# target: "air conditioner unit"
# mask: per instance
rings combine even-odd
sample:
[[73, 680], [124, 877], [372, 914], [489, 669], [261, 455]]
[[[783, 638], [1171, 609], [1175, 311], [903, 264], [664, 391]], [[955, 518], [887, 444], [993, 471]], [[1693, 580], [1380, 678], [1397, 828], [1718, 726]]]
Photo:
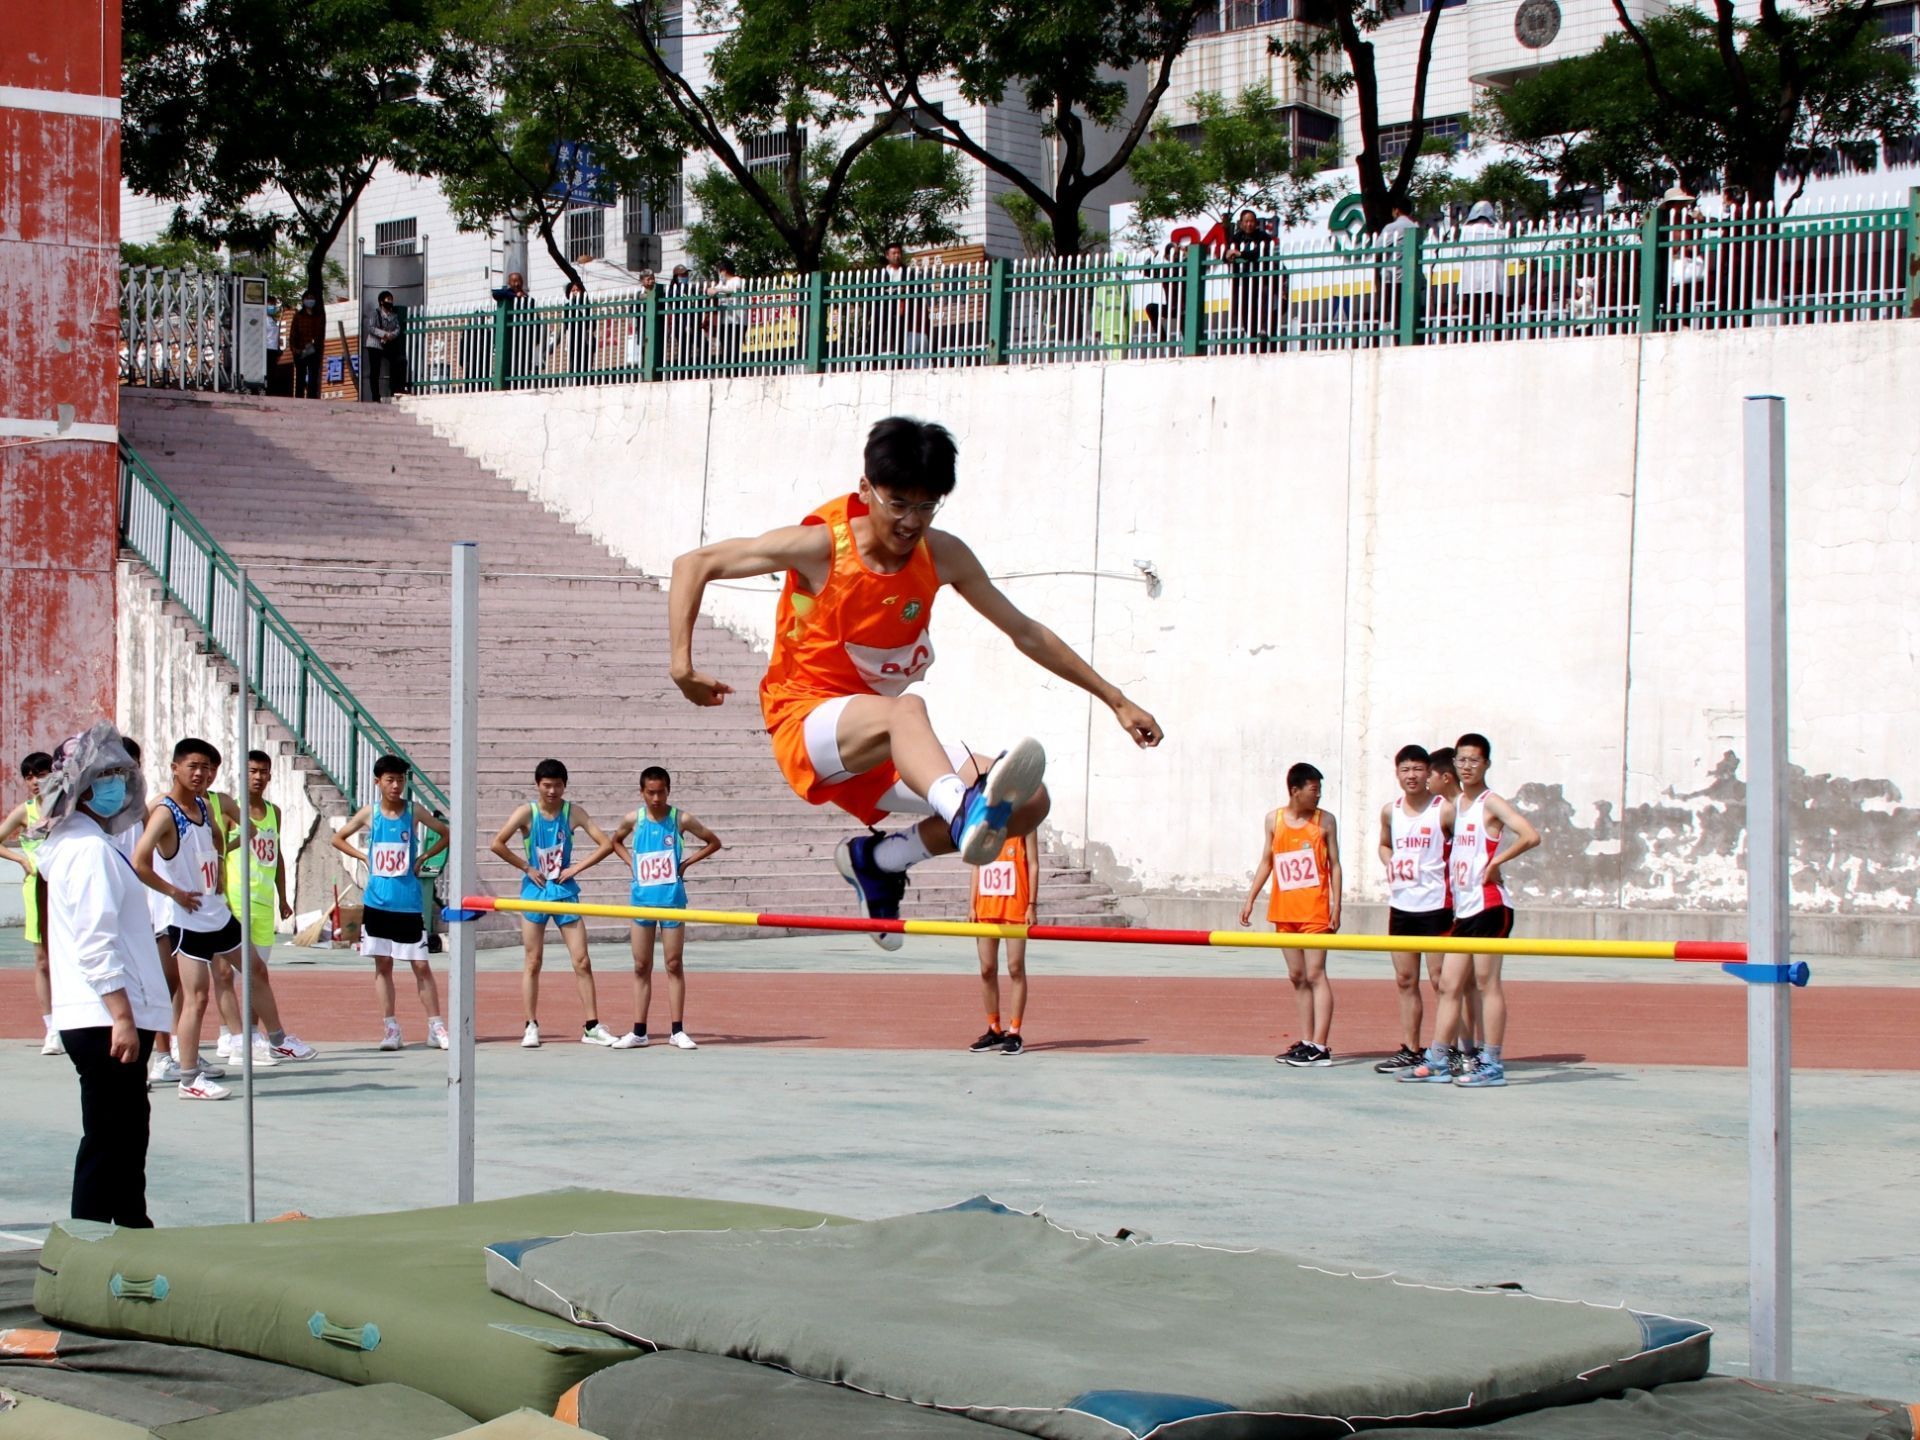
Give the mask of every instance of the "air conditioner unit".
[[656, 234], [633, 234], [626, 237], [626, 269], [635, 272], [643, 270], [656, 270], [660, 267], [662, 255], [661, 237]]

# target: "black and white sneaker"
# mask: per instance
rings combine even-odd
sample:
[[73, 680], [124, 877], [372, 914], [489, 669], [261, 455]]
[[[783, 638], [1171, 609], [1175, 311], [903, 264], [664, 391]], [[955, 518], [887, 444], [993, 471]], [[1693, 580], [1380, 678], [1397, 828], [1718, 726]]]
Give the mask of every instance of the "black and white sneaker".
[[1300, 1041], [1274, 1057], [1277, 1063], [1292, 1065], [1302, 1064], [1311, 1053], [1313, 1048], [1306, 1042]]
[[1024, 1049], [1024, 1042], [1019, 1032], [1015, 1031], [1006, 1033], [1001, 1049], [1002, 1054], [1011, 1056], [1021, 1054]]
[[1307, 1043], [1299, 1047], [1299, 1054], [1289, 1054], [1285, 1061], [1288, 1065], [1298, 1068], [1322, 1068], [1330, 1066], [1333, 1062], [1331, 1051], [1327, 1048]]
[[1005, 1032], [990, 1028], [968, 1046], [971, 1053], [985, 1053], [1002, 1049], [1008, 1037]]
[[1373, 1066], [1376, 1073], [1391, 1074], [1410, 1069], [1423, 1063], [1424, 1055], [1403, 1045], [1395, 1054]]

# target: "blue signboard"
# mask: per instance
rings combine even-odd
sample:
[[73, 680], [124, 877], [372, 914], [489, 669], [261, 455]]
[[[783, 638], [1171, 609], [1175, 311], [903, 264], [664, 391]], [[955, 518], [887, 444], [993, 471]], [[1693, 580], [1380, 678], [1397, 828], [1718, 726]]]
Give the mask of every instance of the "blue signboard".
[[570, 205], [589, 205], [609, 208], [612, 202], [607, 196], [604, 168], [594, 163], [591, 147], [578, 142], [560, 141], [553, 148], [555, 180], [549, 188], [549, 194], [563, 197]]

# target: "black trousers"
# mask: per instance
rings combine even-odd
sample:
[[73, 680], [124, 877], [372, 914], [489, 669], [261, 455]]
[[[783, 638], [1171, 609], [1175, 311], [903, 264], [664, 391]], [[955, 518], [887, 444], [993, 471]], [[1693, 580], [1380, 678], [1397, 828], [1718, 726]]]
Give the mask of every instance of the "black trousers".
[[320, 398], [321, 356], [317, 353], [312, 357], [304, 360], [297, 357], [294, 362], [296, 398]]
[[61, 1031], [62, 1041], [80, 1079], [83, 1134], [76, 1157], [71, 1216], [132, 1228], [152, 1228], [146, 1204], [146, 1161], [149, 1144], [150, 1114], [146, 1073], [156, 1037], [152, 1030], [138, 1030], [140, 1058], [133, 1064], [119, 1062], [110, 1055], [111, 1027], [91, 1027]]

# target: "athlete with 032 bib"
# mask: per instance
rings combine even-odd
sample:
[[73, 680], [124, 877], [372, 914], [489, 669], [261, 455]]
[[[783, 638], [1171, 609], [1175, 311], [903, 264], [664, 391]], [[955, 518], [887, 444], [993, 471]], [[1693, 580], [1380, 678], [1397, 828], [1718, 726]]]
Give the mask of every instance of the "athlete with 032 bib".
[[[830, 500], [795, 525], [703, 546], [675, 560], [670, 594], [671, 674], [684, 695], [696, 705], [719, 705], [732, 690], [694, 667], [691, 636], [708, 583], [784, 573], [769, 667], [760, 688], [763, 715], [779, 766], [796, 793], [813, 804], [833, 803], [871, 827], [887, 814], [925, 814], [928, 819], [899, 831], [854, 836], [839, 845], [835, 861], [869, 919], [897, 919], [908, 868], [933, 856], [956, 852], [973, 866], [994, 862], [1009, 835], [1029, 835], [1048, 813], [1044, 751], [1038, 740], [1021, 739], [995, 759], [940, 742], [920, 697], [906, 692], [934, 662], [929, 622], [937, 590], [947, 584], [1037, 664], [1102, 700], [1139, 747], [1154, 747], [1163, 737], [1158, 723], [1042, 624], [1021, 612], [994, 584], [971, 549], [954, 534], [931, 527], [934, 516], [954, 488], [957, 446], [944, 426], [896, 415], [871, 427], [857, 492]], [[882, 949], [899, 949], [898, 934], [874, 934]]]

